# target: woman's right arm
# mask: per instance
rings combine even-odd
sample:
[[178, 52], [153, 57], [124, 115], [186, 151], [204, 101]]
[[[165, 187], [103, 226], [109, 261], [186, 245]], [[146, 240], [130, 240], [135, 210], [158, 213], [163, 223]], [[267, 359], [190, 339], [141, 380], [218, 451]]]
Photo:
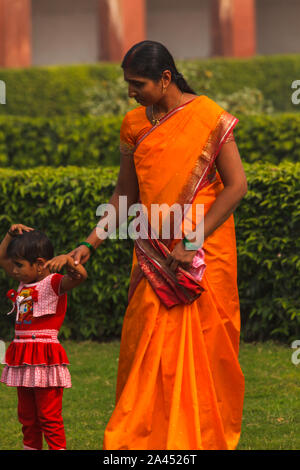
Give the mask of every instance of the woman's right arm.
[[[127, 208], [138, 201], [139, 195], [139, 188], [134, 163], [133, 156], [129, 156], [121, 154], [120, 165], [120, 169], [116, 186], [114, 191], [108, 203], [114, 206], [116, 217], [116, 229], [119, 225], [119, 221], [122, 224], [125, 220], [119, 220], [119, 196], [127, 196]], [[79, 263], [83, 264], [88, 261], [91, 253], [89, 248], [85, 245], [81, 245], [69, 253], [74, 259], [76, 264]], [[97, 234], [97, 225], [85, 240], [85, 241], [91, 244], [96, 250], [103, 241]], [[98, 223], [105, 217], [108, 221], [105, 228], [110, 227], [109, 218], [104, 216], [99, 219]]]

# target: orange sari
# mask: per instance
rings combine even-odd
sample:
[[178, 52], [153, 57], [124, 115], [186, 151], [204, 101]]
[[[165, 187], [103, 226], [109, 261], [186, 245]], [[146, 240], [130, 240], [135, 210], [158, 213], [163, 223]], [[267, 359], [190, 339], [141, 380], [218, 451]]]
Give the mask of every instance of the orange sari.
[[[205, 240], [202, 247], [205, 253], [206, 270], [200, 283], [201, 287], [194, 301], [179, 303], [169, 308], [163, 303], [138, 262], [136, 241], [133, 255], [128, 306], [125, 315], [122, 332], [117, 382], [116, 405], [105, 431], [104, 446], [106, 450], [144, 449], [148, 450], [235, 449], [240, 437], [244, 391], [244, 378], [238, 361], [240, 322], [234, 218], [233, 214]], [[151, 204], [204, 204], [204, 217], [224, 187], [215, 165], [215, 159], [222, 145], [236, 124], [236, 119], [203, 94], [171, 113], [157, 126], [153, 128], [147, 118], [144, 107], [137, 108], [126, 115], [121, 128], [121, 151], [133, 156], [140, 190], [140, 201], [150, 210]], [[179, 240], [172, 237], [168, 240], [159, 240], [170, 252]]]

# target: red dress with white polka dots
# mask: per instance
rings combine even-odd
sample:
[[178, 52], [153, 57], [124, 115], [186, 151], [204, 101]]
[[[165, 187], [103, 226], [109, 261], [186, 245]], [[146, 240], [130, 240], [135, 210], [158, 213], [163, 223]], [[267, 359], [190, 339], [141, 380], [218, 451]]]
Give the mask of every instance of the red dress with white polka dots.
[[57, 339], [58, 332], [63, 323], [67, 305], [67, 294], [59, 294], [60, 283], [63, 275], [56, 273], [50, 275], [38, 282], [30, 284], [20, 284], [17, 292], [10, 290], [7, 295], [13, 301], [16, 312], [15, 337], [6, 352], [4, 367], [0, 381], [10, 386], [37, 387], [56, 387], [71, 388], [71, 379], [68, 367], [69, 361], [64, 349]]

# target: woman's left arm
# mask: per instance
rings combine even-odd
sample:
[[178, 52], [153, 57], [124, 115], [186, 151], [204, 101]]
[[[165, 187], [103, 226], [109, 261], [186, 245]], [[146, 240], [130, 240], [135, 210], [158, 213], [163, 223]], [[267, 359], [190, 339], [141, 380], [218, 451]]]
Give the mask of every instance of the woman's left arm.
[[[224, 188], [218, 195], [216, 199], [206, 214], [204, 220], [204, 240], [229, 218], [247, 192], [247, 180], [237, 146], [234, 140], [224, 144], [215, 162], [223, 183]], [[175, 271], [179, 263], [186, 268], [191, 264], [196, 251], [186, 250], [182, 241], [176, 244], [167, 261], [171, 268]]]
[[206, 215], [204, 222], [204, 239], [217, 229], [221, 225], [222, 225], [234, 211], [247, 192], [248, 189], [246, 176], [238, 149], [234, 140], [223, 145], [222, 149], [216, 159], [215, 163], [223, 183], [224, 189], [219, 194]]

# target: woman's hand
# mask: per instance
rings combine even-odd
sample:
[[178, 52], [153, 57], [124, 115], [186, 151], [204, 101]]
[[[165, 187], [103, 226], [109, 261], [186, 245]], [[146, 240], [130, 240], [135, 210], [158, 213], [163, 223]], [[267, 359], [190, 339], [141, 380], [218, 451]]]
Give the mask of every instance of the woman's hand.
[[168, 256], [166, 261], [169, 266], [174, 273], [179, 265], [184, 269], [188, 270], [191, 266], [193, 259], [197, 252], [197, 250], [186, 250], [182, 241], [181, 239], [176, 245], [173, 250]]
[[73, 258], [74, 260], [75, 265], [80, 264], [84, 264], [89, 260], [91, 253], [90, 254], [90, 249], [85, 245], [80, 245], [69, 253], [67, 254]]

